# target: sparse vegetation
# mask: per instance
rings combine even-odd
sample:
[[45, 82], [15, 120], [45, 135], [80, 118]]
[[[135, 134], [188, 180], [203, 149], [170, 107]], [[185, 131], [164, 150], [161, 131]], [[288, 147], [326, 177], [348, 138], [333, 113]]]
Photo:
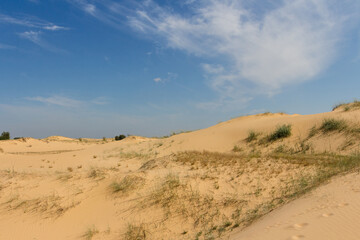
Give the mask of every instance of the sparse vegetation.
[[309, 138], [311, 138], [315, 136], [318, 132], [318, 129], [315, 124], [309, 131], [308, 139]]
[[110, 188], [113, 193], [127, 193], [134, 190], [139, 187], [145, 183], [145, 179], [141, 177], [137, 176], [126, 175], [120, 182], [114, 181], [110, 186]]
[[147, 231], [146, 231], [145, 226], [146, 225], [142, 224], [137, 225], [129, 224], [126, 231], [124, 239], [127, 240], [145, 240], [147, 235]]
[[333, 111], [340, 108], [343, 108], [344, 111], [349, 111], [351, 110], [360, 108], [360, 101], [356, 100], [352, 101], [354, 102], [348, 103], [340, 103], [335, 105], [332, 110]]
[[88, 177], [90, 178], [97, 179], [95, 178], [102, 179], [103, 179], [105, 174], [101, 169], [93, 168], [92, 168], [88, 174]]
[[99, 233], [99, 232], [93, 225], [92, 227], [88, 228], [88, 230], [84, 233], [83, 238], [85, 238], [87, 240], [91, 240], [95, 235]]
[[122, 134], [121, 134], [117, 136], [115, 136], [115, 141], [119, 141], [122, 140], [126, 138], [126, 136]]
[[245, 141], [249, 143], [255, 140], [257, 140], [257, 138], [259, 134], [259, 133], [256, 132], [252, 130], [250, 131], [249, 132], [248, 137], [244, 140], [247, 140]]
[[234, 152], [240, 152], [244, 150], [240, 147], [236, 145], [235, 145], [232, 150]]
[[271, 134], [268, 136], [267, 137], [267, 141], [270, 142], [275, 141], [279, 139], [285, 138], [291, 136], [291, 126], [289, 123], [288, 125], [284, 124], [285, 125], [278, 126], [276, 130]]
[[347, 122], [346, 124], [345, 120], [341, 120], [332, 118], [326, 118], [328, 119], [324, 119], [322, 124], [319, 129], [321, 130], [325, 133], [336, 131], [342, 131], [346, 129], [347, 127]]

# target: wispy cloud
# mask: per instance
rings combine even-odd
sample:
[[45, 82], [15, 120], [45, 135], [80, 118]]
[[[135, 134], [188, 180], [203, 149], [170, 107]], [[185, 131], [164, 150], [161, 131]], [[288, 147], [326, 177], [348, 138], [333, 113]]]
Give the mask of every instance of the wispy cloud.
[[160, 39], [167, 47], [182, 50], [194, 55], [209, 59], [213, 63], [220, 59], [216, 64], [211, 64], [204, 63], [202, 66], [209, 81], [209, 86], [219, 94], [219, 104], [246, 101], [259, 94], [272, 95], [280, 92], [283, 87], [289, 84], [299, 83], [313, 79], [333, 63], [337, 55], [338, 45], [350, 23], [358, 22], [358, 14], [360, 3], [356, 0], [339, 1], [335, 0], [298, 0], [284, 1], [274, 4], [270, 1], [252, 1], [250, 5], [248, 1], [226, 0], [208, 0], [187, 1], [188, 12], [184, 11], [178, 12], [172, 8], [161, 6], [150, 0], [135, 4], [130, 8], [111, 1], [94, 2], [90, 3], [85, 0], [75, 0], [76, 4], [87, 13], [106, 23], [116, 26], [123, 24], [125, 20], [132, 28], [157, 41]]
[[94, 99], [89, 102], [96, 105], [105, 105], [109, 103], [108, 99], [105, 97], [98, 97]]
[[43, 20], [40, 19], [36, 17], [32, 16], [13, 17], [8, 15], [2, 14], [0, 12], [0, 23], [12, 24], [17, 25], [25, 26], [27, 27], [40, 29], [52, 31], [65, 30], [69, 30], [69, 28], [57, 25], [53, 23]]
[[17, 34], [22, 38], [26, 39], [43, 48], [49, 51], [57, 53], [66, 53], [68, 52], [64, 50], [54, 46], [46, 41], [41, 36], [43, 33], [40, 31], [27, 31]]
[[64, 107], [70, 107], [72, 108], [81, 107], [93, 105], [104, 105], [109, 103], [108, 99], [105, 97], [98, 97], [87, 101], [81, 100], [59, 95], [52, 95], [54, 96], [44, 97], [43, 96], [29, 97], [25, 98], [26, 100], [36, 102], [42, 103], [48, 105], [54, 105]]
[[34, 101], [50, 105], [55, 105], [65, 107], [78, 107], [84, 104], [84, 102], [66, 97], [60, 96], [54, 95], [56, 96], [47, 97], [43, 97], [39, 96], [35, 97], [30, 97], [26, 98], [27, 100]]
[[0, 49], [12, 49], [17, 48], [11, 45], [5, 44], [0, 43]]

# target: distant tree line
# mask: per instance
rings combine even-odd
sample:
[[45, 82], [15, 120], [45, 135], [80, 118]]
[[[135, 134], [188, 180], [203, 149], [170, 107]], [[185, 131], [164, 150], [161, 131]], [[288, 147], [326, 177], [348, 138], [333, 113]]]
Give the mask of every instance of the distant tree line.
[[126, 136], [122, 134], [118, 136], [115, 136], [115, 141], [118, 141], [126, 138]]
[[1, 137], [0, 135], [0, 140], [9, 140], [10, 138], [10, 133], [8, 132], [2, 132]]

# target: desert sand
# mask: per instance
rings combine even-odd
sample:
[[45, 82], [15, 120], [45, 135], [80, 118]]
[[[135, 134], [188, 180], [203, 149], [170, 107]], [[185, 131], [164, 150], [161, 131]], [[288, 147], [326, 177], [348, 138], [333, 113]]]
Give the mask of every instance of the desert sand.
[[[282, 113], [267, 113], [235, 118], [208, 128], [163, 138], [149, 138], [132, 136], [120, 141], [109, 139], [74, 139], [58, 136], [41, 139], [28, 138], [13, 140], [0, 141], [0, 239], [194, 239], [337, 239], [360, 239], [360, 178], [358, 174], [360, 163], [359, 151], [360, 143], [360, 104], [356, 103], [341, 106], [330, 112], [311, 115], [290, 115]], [[291, 136], [273, 135], [279, 126], [291, 126]]]

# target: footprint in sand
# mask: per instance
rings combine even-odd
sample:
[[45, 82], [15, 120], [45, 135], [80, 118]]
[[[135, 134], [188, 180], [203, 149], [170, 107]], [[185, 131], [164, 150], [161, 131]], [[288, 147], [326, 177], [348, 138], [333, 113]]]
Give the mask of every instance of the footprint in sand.
[[338, 205], [337, 203], [337, 207], [342, 207], [350, 205], [347, 203], [339, 203]]
[[302, 239], [306, 237], [303, 235], [295, 235], [290, 238], [292, 240]]
[[303, 228], [309, 224], [307, 223], [297, 223], [295, 224], [294, 224], [290, 227], [297, 230], [299, 230]]
[[323, 217], [325, 217], [326, 218], [334, 215], [332, 214], [334, 213], [324, 213], [320, 216]]

